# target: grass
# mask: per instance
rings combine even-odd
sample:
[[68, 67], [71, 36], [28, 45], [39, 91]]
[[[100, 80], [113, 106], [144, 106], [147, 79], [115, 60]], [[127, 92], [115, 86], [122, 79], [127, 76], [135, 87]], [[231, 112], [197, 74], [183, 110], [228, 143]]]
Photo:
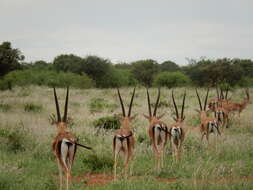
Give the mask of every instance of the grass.
[[[253, 148], [253, 128], [252, 113], [253, 105], [251, 104], [242, 112], [240, 123], [237, 115], [231, 116], [231, 127], [225, 130], [215, 147], [215, 139], [211, 134], [211, 147], [205, 141], [201, 144], [199, 134], [192, 133], [187, 135], [183, 146], [182, 160], [177, 164], [172, 157], [169, 144], [167, 145], [165, 155], [165, 168], [159, 173], [154, 170], [154, 160], [147, 134], [148, 122], [141, 114], [148, 114], [146, 98], [146, 92], [144, 88], [136, 89], [137, 96], [134, 100], [132, 114], [138, 114], [132, 125], [136, 141], [134, 158], [130, 165], [130, 173], [132, 177], [128, 180], [120, 179], [102, 186], [90, 186], [82, 182], [74, 181], [71, 188], [76, 190], [87, 189], [101, 190], [124, 189], [146, 189], [226, 189], [253, 189], [253, 183], [249, 180], [244, 180], [253, 176], [252, 152]], [[11, 91], [0, 91], [1, 105], [11, 105], [10, 109], [4, 112], [0, 105], [0, 189], [49, 190], [58, 189], [58, 171], [54, 155], [51, 150], [52, 139], [56, 134], [56, 127], [51, 125], [48, 121], [49, 115], [56, 112], [51, 88], [36, 87], [15, 88]], [[94, 89], [86, 90], [70, 89], [69, 116], [73, 118], [74, 124], [70, 129], [78, 136], [80, 143], [93, 147], [94, 152], [78, 148], [76, 157], [72, 172], [74, 177], [80, 178], [89, 173], [94, 173], [112, 175], [112, 139], [115, 129], [108, 129], [102, 133], [97, 133], [97, 129], [92, 126], [93, 122], [110, 115], [120, 114], [121, 110], [116, 90], [110, 89]], [[194, 89], [189, 88], [187, 91], [185, 116], [185, 124], [198, 127], [199, 121], [195, 108], [199, 108]], [[161, 89], [161, 99], [162, 103], [158, 110], [158, 114], [167, 113], [162, 120], [169, 124], [173, 122], [171, 108], [171, 91], [167, 89]], [[97, 99], [97, 97], [101, 97], [103, 106], [91, 114], [90, 103]], [[126, 107], [130, 99], [132, 89], [125, 88], [120, 91]], [[65, 89], [57, 89], [60, 107], [63, 113], [65, 95]], [[180, 104], [184, 88], [179, 88], [175, 90], [176, 101]], [[233, 91], [233, 100], [239, 102], [241, 98], [242, 90]], [[152, 103], [156, 100], [157, 89], [150, 89]], [[123, 165], [121, 160], [118, 171], [120, 176], [123, 175], [121, 171]], [[165, 183], [172, 178], [178, 179], [173, 183]], [[215, 90], [210, 92], [210, 97], [215, 96]], [[28, 111], [24, 111], [25, 105], [29, 105]], [[200, 94], [205, 95], [204, 90], [199, 90]], [[113, 108], [109, 107], [104, 105], [114, 105]]]

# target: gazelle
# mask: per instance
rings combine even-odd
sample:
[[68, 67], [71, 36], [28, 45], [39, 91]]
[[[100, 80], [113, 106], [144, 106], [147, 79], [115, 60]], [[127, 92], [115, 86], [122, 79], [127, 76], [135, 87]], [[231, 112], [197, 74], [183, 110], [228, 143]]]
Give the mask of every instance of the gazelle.
[[129, 115], [126, 115], [124, 106], [119, 89], [117, 89], [118, 94], [122, 110], [123, 117], [121, 119], [121, 128], [116, 131], [113, 140], [113, 145], [114, 165], [114, 179], [116, 179], [117, 162], [117, 158], [119, 153], [122, 152], [124, 157], [124, 173], [125, 179], [128, 175], [128, 165], [133, 156], [133, 152], [135, 140], [133, 134], [133, 132], [130, 126], [131, 119], [132, 121], [134, 117], [131, 117], [131, 110], [134, 97], [135, 93], [135, 88], [134, 88], [129, 107], [128, 114]]
[[69, 88], [67, 88], [67, 92], [65, 102], [64, 115], [62, 119], [61, 117], [58, 100], [55, 88], [54, 89], [54, 95], [57, 114], [57, 121], [55, 117], [51, 117], [52, 120], [52, 124], [56, 124], [58, 131], [58, 132], [57, 136], [53, 139], [52, 149], [57, 159], [60, 181], [60, 189], [62, 189], [62, 186], [63, 178], [62, 174], [64, 170], [64, 172], [66, 176], [66, 189], [68, 190], [69, 184], [69, 180], [71, 177], [71, 171], [76, 152], [77, 146], [80, 146], [88, 149], [92, 149], [89, 147], [87, 147], [78, 143], [76, 138], [75, 135], [70, 132], [66, 132], [66, 128], [68, 125], [68, 120], [69, 118], [67, 116], [68, 106]]
[[151, 143], [153, 152], [155, 157], [156, 163], [156, 168], [159, 172], [162, 166], [163, 168], [164, 156], [164, 152], [165, 146], [167, 142], [168, 132], [168, 128], [166, 124], [159, 120], [165, 115], [163, 114], [157, 117], [157, 110], [160, 98], [160, 89], [159, 87], [156, 103], [154, 108], [153, 115], [151, 109], [150, 98], [148, 88], [147, 90], [147, 94], [148, 108], [149, 114], [148, 116], [144, 114], [144, 117], [148, 119], [149, 121], [148, 133]]
[[211, 117], [208, 117], [207, 115], [206, 106], [208, 97], [209, 89], [210, 88], [208, 88], [204, 104], [204, 107], [202, 107], [201, 101], [198, 92], [196, 88], [196, 92], [200, 108], [200, 110], [195, 110], [199, 113], [200, 119], [200, 127], [201, 137], [201, 141], [203, 141], [203, 138], [205, 135], [209, 145], [209, 134], [211, 133], [215, 133], [217, 136], [221, 134], [220, 133], [218, 123], [216, 119]]
[[228, 115], [228, 111], [223, 107], [223, 105], [228, 103], [227, 97], [228, 93], [228, 88], [227, 88], [225, 96], [224, 97], [222, 89], [220, 89], [220, 93], [216, 85], [216, 87], [217, 97], [210, 100], [209, 101], [208, 106], [209, 110], [213, 111], [214, 115], [215, 119], [216, 118], [219, 125], [220, 126], [222, 126], [228, 128], [229, 119]]
[[247, 104], [251, 104], [252, 103], [250, 99], [249, 90], [247, 89], [245, 89], [246, 97], [241, 103], [235, 103], [231, 102], [223, 103], [222, 106], [229, 112], [238, 112], [239, 117], [240, 117], [240, 113], [246, 108]]
[[174, 119], [175, 123], [172, 124], [169, 130], [171, 146], [173, 153], [173, 154], [176, 158], [176, 161], [179, 161], [181, 153], [182, 145], [183, 142], [185, 137], [185, 133], [183, 128], [185, 127], [183, 123], [184, 119], [185, 119], [184, 112], [184, 108], [185, 102], [186, 92], [184, 92], [182, 108], [181, 109], [181, 115], [179, 116], [177, 105], [175, 101], [173, 89], [172, 91], [172, 96], [173, 104], [175, 109], [176, 117], [172, 119]]

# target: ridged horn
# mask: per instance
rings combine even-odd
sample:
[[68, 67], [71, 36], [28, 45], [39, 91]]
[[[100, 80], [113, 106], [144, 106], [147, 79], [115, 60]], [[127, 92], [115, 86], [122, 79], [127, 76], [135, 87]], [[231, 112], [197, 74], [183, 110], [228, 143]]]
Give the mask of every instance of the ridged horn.
[[177, 120], [179, 117], [179, 115], [176, 103], [174, 97], [174, 90], [172, 90], [172, 97], [173, 103], [176, 113]]
[[154, 110], [153, 115], [154, 116], [156, 116], [157, 109], [160, 98], [160, 88], [158, 88], [158, 94], [157, 99]]
[[200, 98], [198, 93], [197, 88], [195, 89], [197, 96], [199, 102], [200, 110], [202, 110], [202, 107]]
[[150, 98], [148, 88], [147, 89], [147, 95], [148, 107], [149, 113], [149, 117], [152, 117], [152, 113], [151, 109]]
[[134, 97], [135, 93], [135, 88], [134, 88], [133, 92], [130, 103], [129, 108], [128, 117], [132, 116], [131, 115], [131, 110]]
[[56, 107], [57, 115], [57, 122], [61, 122], [61, 117], [60, 113], [58, 100], [56, 92], [55, 87], [53, 87], [54, 91], [54, 95]]
[[65, 102], [64, 112], [63, 121], [64, 122], [68, 121], [67, 120], [68, 105], [69, 93], [69, 87], [68, 85], [67, 90]]
[[119, 97], [122, 110], [123, 116], [123, 117], [127, 116], [125, 114], [125, 110], [124, 106], [120, 93], [119, 89], [117, 88], [118, 95]]
[[209, 88], [208, 88], [205, 100], [204, 109], [205, 111], [206, 109], [207, 101], [209, 92]]
[[182, 107], [181, 112], [181, 119], [183, 119], [184, 113], [184, 108], [185, 102], [186, 92], [185, 90], [184, 94]]

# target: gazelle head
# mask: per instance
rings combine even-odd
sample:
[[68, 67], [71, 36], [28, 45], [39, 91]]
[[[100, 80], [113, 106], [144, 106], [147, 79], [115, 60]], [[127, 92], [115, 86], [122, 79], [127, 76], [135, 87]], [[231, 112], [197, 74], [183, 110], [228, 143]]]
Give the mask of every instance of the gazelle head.
[[56, 108], [57, 116], [56, 118], [54, 114], [50, 116], [51, 122], [51, 124], [56, 124], [56, 125], [58, 129], [58, 131], [64, 131], [67, 126], [68, 126], [69, 122], [69, 118], [67, 117], [68, 105], [69, 89], [69, 87], [67, 87], [67, 91], [66, 95], [64, 111], [64, 115], [65, 116], [61, 117], [59, 106], [58, 100], [56, 92], [56, 90], [57, 89], [53, 88], [54, 90], [54, 94]]
[[135, 117], [136, 116], [131, 116], [131, 113], [132, 105], [135, 93], [135, 88], [134, 88], [130, 102], [128, 113], [128, 115], [126, 115], [124, 104], [122, 100], [120, 92], [118, 88], [117, 89], [118, 95], [120, 102], [122, 110], [122, 118], [121, 116], [122, 127], [129, 127], [129, 125], [130, 121], [134, 119]]
[[170, 131], [171, 136], [175, 139], [177, 139], [181, 138], [182, 132], [183, 122], [185, 118], [184, 113], [184, 107], [185, 103], [186, 91], [184, 93], [182, 106], [181, 110], [181, 114], [179, 116], [179, 114], [176, 102], [175, 103], [174, 92], [172, 89], [172, 96], [173, 104], [175, 109], [176, 117], [173, 117], [173, 118], [175, 122], [175, 123], [172, 124]]
[[172, 89], [172, 96], [173, 104], [175, 109], [176, 117], [173, 117], [174, 121], [179, 122], [183, 123], [181, 122], [183, 122], [185, 118], [184, 113], [184, 107], [185, 103], [186, 91], [184, 92], [183, 101], [182, 107], [181, 110], [181, 115], [179, 115], [177, 105], [175, 101], [174, 95], [174, 91]]
[[150, 101], [150, 98], [148, 88], [147, 90], [147, 94], [148, 108], [149, 114], [148, 116], [144, 114], [143, 114], [145, 118], [147, 118], [148, 119], [150, 123], [158, 121], [165, 115], [163, 114], [159, 116], [157, 116], [157, 110], [160, 98], [160, 88], [158, 88], [158, 93], [156, 103], [154, 108], [153, 115], [152, 113]]

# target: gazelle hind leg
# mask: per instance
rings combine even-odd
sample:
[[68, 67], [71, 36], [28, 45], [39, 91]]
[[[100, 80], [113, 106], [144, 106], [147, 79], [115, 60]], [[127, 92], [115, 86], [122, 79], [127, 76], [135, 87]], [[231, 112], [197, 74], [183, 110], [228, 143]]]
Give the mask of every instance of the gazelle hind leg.
[[63, 177], [62, 174], [62, 168], [59, 162], [60, 161], [57, 161], [58, 163], [59, 176], [60, 180], [59, 178], [60, 182], [60, 190], [62, 190]]
[[114, 149], [114, 180], [116, 180], [117, 162], [118, 155], [120, 151], [120, 147], [121, 149], [120, 145], [117, 144], [117, 141]]

